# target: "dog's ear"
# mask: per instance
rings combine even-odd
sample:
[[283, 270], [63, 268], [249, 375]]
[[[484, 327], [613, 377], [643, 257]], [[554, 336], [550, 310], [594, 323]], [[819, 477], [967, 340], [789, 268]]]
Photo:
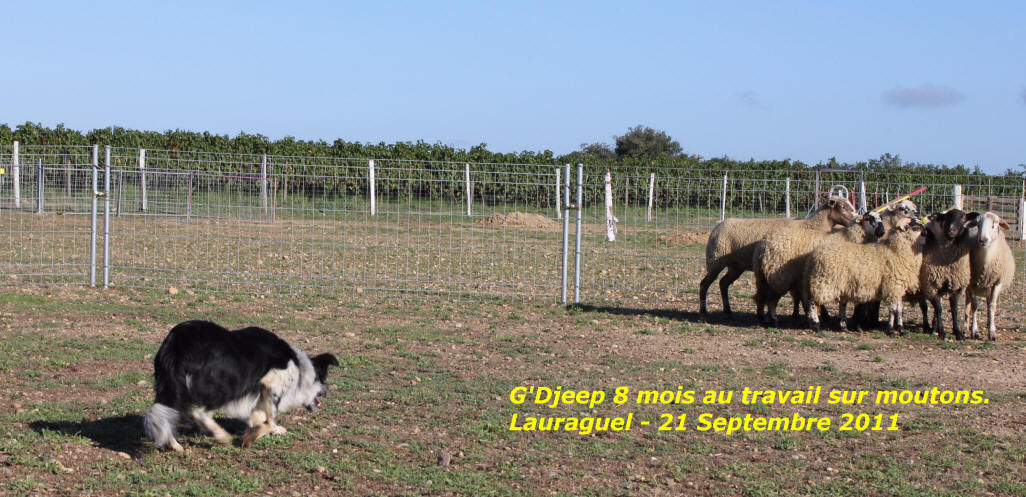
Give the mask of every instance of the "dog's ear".
[[324, 353], [310, 359], [318, 380], [323, 383], [326, 378], [327, 370], [329, 366], [338, 366], [339, 363], [335, 356], [329, 353]]

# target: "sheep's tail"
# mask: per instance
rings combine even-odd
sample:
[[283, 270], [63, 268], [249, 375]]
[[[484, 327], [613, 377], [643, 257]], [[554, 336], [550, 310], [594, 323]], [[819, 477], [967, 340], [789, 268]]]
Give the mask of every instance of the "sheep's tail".
[[176, 409], [160, 403], [155, 403], [147, 412], [144, 418], [143, 423], [144, 431], [147, 436], [153, 440], [156, 447], [161, 448], [177, 445], [177, 443], [174, 439], [175, 430], [181, 414]]

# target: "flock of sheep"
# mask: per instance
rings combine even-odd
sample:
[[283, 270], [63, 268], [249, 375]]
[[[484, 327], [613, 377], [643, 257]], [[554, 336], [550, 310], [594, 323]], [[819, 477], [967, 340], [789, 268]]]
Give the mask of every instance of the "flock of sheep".
[[[1014, 257], [1003, 233], [1009, 226], [993, 212], [976, 213], [953, 208], [921, 218], [916, 205], [907, 199], [859, 217], [848, 199], [831, 196], [805, 220], [726, 218], [711, 231], [706, 249], [706, 274], [700, 285], [700, 315], [708, 320], [706, 301], [709, 288], [723, 270], [728, 270], [719, 283], [725, 315], [731, 316], [728, 287], [747, 270], [755, 272], [757, 316], [761, 324], [777, 325], [776, 307], [781, 296], [790, 293], [794, 302], [793, 316], [798, 317], [801, 302], [813, 330], [818, 331], [826, 314], [824, 306], [839, 306], [840, 329], [847, 329], [847, 304], [855, 304], [853, 323], [858, 330], [878, 322], [880, 304], [888, 309], [887, 335], [903, 334], [902, 302], [919, 303], [924, 331], [946, 338], [941, 307], [944, 297], [949, 301], [953, 333], [958, 340], [965, 339], [962, 306], [967, 305], [972, 337], [980, 339], [976, 316], [977, 296], [987, 299], [989, 340], [996, 340], [997, 301], [1002, 291], [1010, 287], [1015, 271]], [[928, 304], [933, 306], [933, 319], [928, 319]]]

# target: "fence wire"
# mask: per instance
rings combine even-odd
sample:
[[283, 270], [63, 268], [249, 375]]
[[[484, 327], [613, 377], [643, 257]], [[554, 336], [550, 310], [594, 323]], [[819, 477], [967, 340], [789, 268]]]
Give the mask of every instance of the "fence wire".
[[[406, 298], [429, 296], [557, 301], [561, 293], [563, 166], [249, 155], [112, 148], [109, 156], [110, 190], [101, 199], [98, 231], [103, 232], [102, 201], [110, 201], [110, 286], [276, 294], [372, 292]], [[966, 210], [996, 209], [1014, 227], [1008, 234], [1018, 263], [1016, 284], [1002, 296], [1001, 312], [1004, 326], [1021, 326], [1026, 315], [1026, 263], [1019, 219], [1024, 189], [1021, 178], [956, 175], [883, 174], [874, 172], [618, 168], [612, 178], [614, 212], [619, 220], [616, 242], [605, 241], [604, 167], [584, 167], [583, 237], [580, 293], [583, 302], [620, 307], [695, 311], [708, 233], [723, 217], [804, 217], [816, 206], [817, 193], [844, 184], [858, 206], [864, 181], [866, 207], [874, 208], [925, 185], [930, 189], [912, 199], [924, 213], [939, 211], [954, 205], [956, 183]], [[94, 162], [102, 191], [107, 168], [102, 147], [95, 158], [92, 147], [21, 146], [17, 153], [18, 187], [15, 195], [13, 146], [0, 147], [0, 228], [5, 236], [0, 263], [4, 283], [89, 284]], [[743, 277], [731, 287], [735, 304], [746, 307], [754, 290], [750, 277]], [[572, 175], [571, 200], [576, 201], [576, 171]], [[709, 308], [716, 312], [718, 295], [711, 295]], [[575, 225], [571, 211], [571, 240]]]

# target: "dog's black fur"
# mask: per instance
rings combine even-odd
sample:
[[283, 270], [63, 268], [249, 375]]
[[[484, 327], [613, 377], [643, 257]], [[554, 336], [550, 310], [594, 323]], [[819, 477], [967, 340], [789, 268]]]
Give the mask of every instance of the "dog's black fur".
[[250, 426], [243, 438], [243, 446], [270, 432], [285, 432], [275, 424], [276, 414], [292, 407], [304, 406], [311, 411], [319, 410], [321, 397], [326, 391], [325, 383], [328, 367], [339, 363], [332, 354], [322, 354], [312, 358], [268, 330], [252, 327], [231, 331], [209, 321], [187, 321], [172, 328], [154, 357], [155, 403], [144, 419], [145, 431], [159, 447], [166, 446], [179, 451], [181, 447], [174, 439], [174, 426], [182, 414], [189, 414], [200, 427], [206, 429], [218, 440], [224, 442], [231, 439], [213, 420], [210, 413], [220, 409], [235, 417], [249, 421]]

